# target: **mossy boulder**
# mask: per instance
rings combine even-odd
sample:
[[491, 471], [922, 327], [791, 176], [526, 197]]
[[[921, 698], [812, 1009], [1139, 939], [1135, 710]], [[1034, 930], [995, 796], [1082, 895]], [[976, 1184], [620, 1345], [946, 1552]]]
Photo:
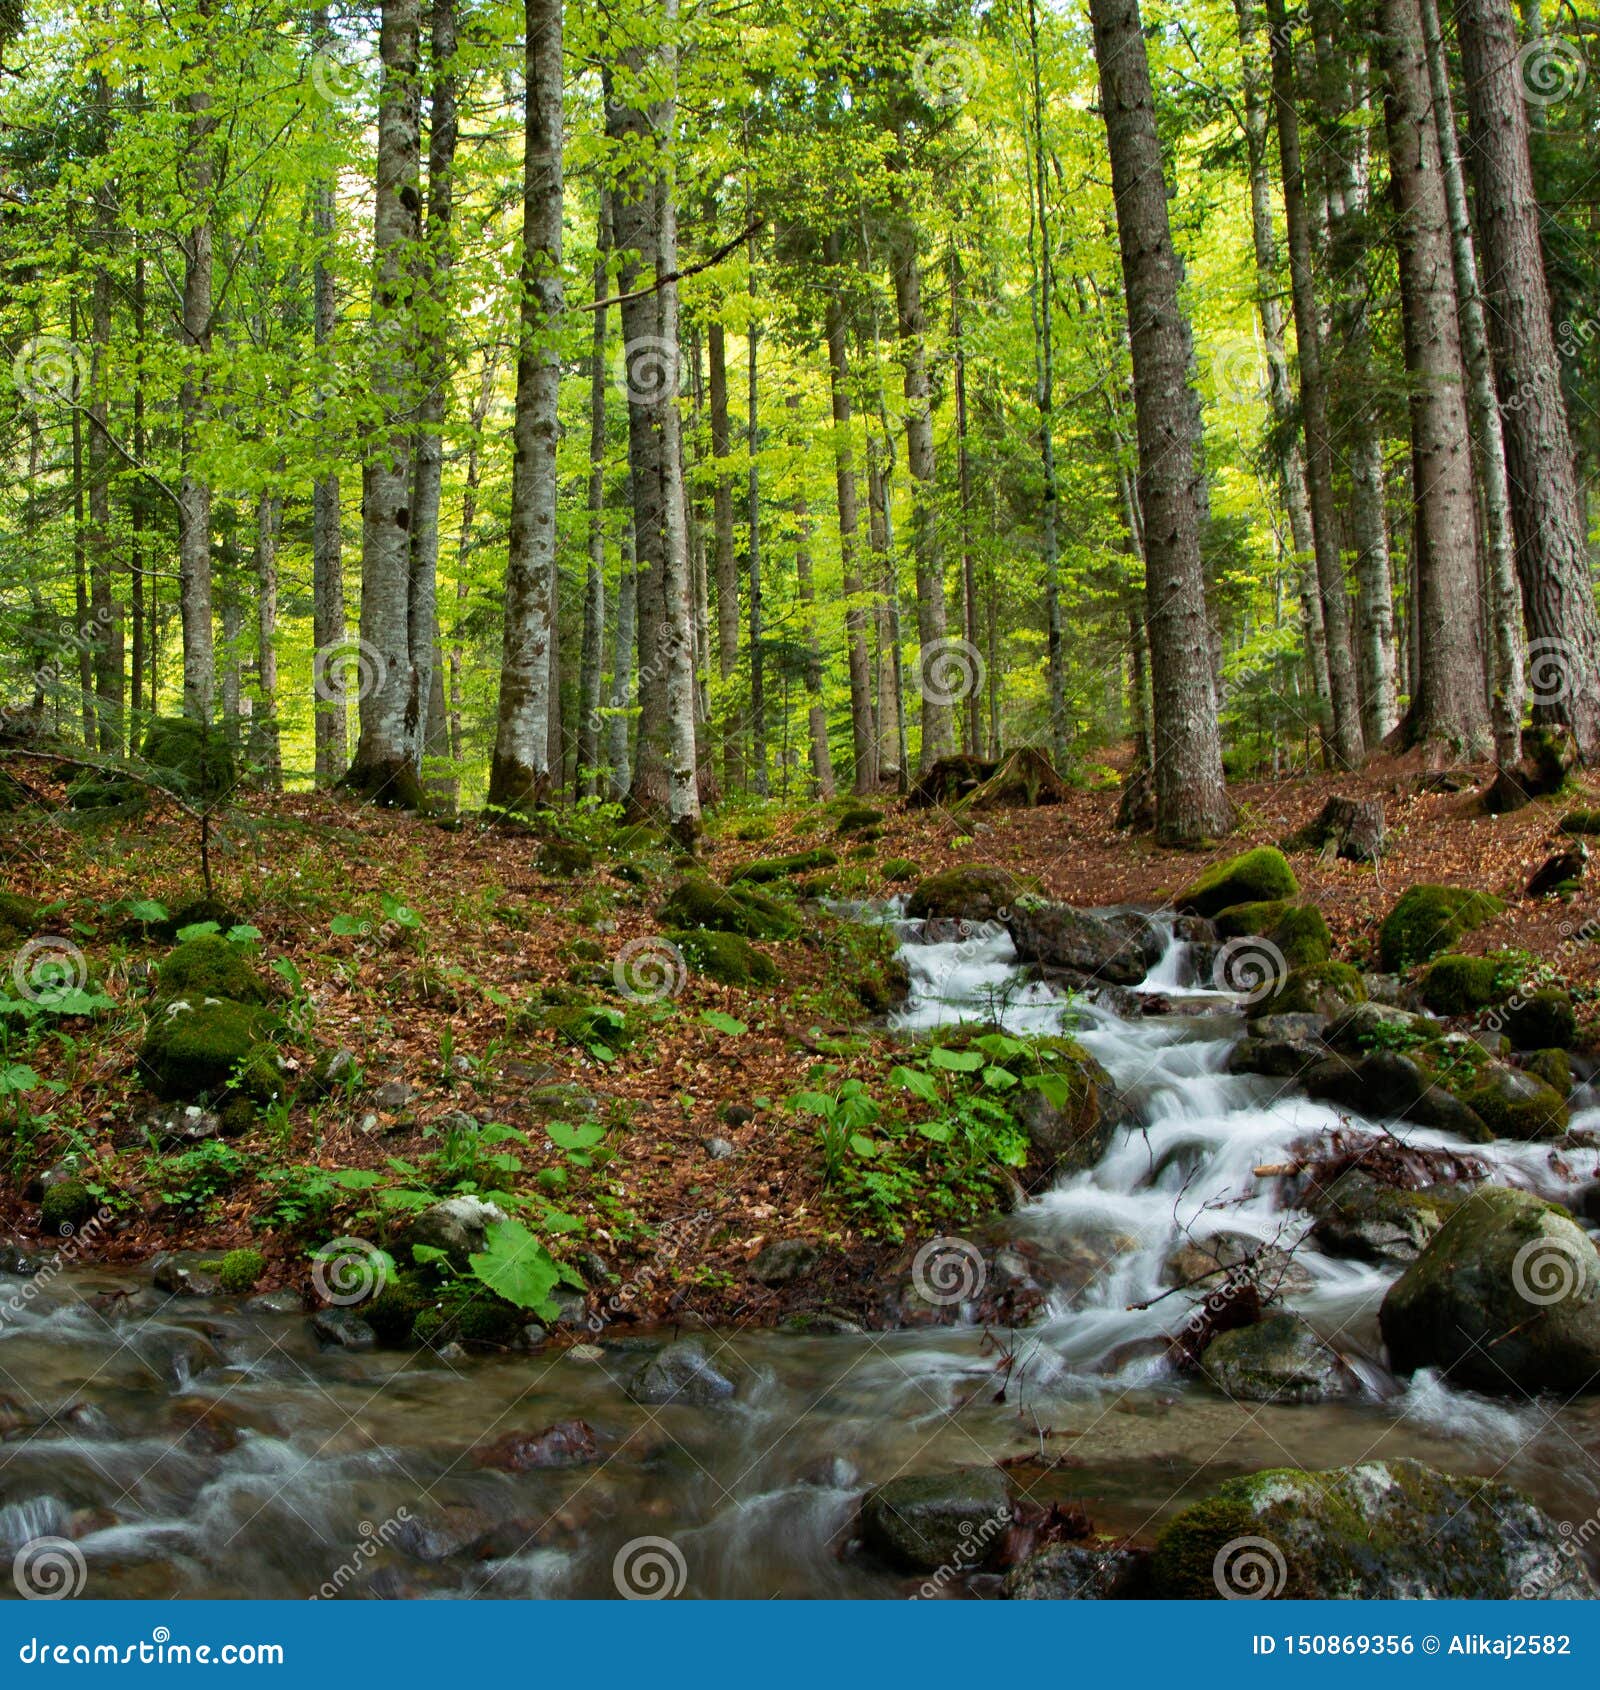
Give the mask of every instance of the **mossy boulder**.
[[1570, 836], [1587, 836], [1600, 835], [1600, 810], [1579, 808], [1567, 812], [1561, 819], [1558, 825], [1559, 831]]
[[1313, 965], [1329, 961], [1333, 942], [1325, 920], [1316, 906], [1287, 899], [1274, 899], [1235, 905], [1220, 911], [1213, 921], [1218, 937], [1225, 940], [1248, 937], [1263, 937], [1280, 952], [1291, 967]]
[[837, 866], [839, 859], [836, 852], [827, 847], [774, 858], [753, 860], [737, 867], [728, 875], [729, 885], [741, 882], [764, 884], [817, 870]]
[[140, 1078], [164, 1100], [193, 1100], [237, 1087], [252, 1096], [269, 1097], [282, 1086], [270, 1040], [275, 1027], [271, 1017], [258, 1007], [227, 1000], [194, 1003], [186, 1007], [180, 998], [159, 1009], [151, 1018], [139, 1055]]
[[736, 933], [750, 939], [782, 941], [794, 938], [799, 933], [799, 920], [793, 909], [782, 901], [751, 887], [722, 886], [706, 875], [692, 874], [681, 880], [657, 913], [668, 928], [703, 929]]
[[1313, 1216], [1313, 1236], [1326, 1254], [1376, 1262], [1415, 1261], [1460, 1204], [1470, 1195], [1470, 1188], [1438, 1185], [1412, 1190], [1388, 1186], [1359, 1171], [1347, 1172], [1315, 1195], [1306, 1204]]
[[586, 1049], [599, 1045], [614, 1052], [628, 1049], [637, 1040], [638, 1028], [615, 1005], [592, 1003], [551, 1006], [542, 1013], [543, 1024], [574, 1044]]
[[1224, 939], [1249, 936], [1263, 936], [1269, 933], [1295, 904], [1291, 898], [1278, 898], [1241, 903], [1219, 910], [1212, 919], [1218, 937]]
[[1600, 1389], [1600, 1259], [1591, 1240], [1566, 1211], [1523, 1191], [1485, 1185], [1463, 1201], [1431, 1242], [1388, 1291], [1380, 1310], [1380, 1326], [1394, 1369], [1404, 1374], [1429, 1366], [1445, 1370], [1457, 1384], [1499, 1395], [1556, 1391], [1566, 1395]]
[[1536, 1076], [1564, 1099], [1571, 1093], [1573, 1081], [1571, 1062], [1567, 1052], [1562, 1049], [1552, 1048], [1534, 1051], [1524, 1060], [1523, 1065], [1527, 1072]]
[[906, 914], [911, 919], [943, 918], [972, 921], [995, 920], [1026, 893], [1037, 890], [1036, 883], [1014, 875], [1002, 868], [979, 864], [969, 864], [948, 869], [920, 881], [913, 891], [907, 905]]
[[1177, 907], [1184, 912], [1210, 917], [1225, 909], [1244, 903], [1293, 898], [1300, 890], [1291, 866], [1281, 852], [1271, 847], [1258, 847], [1214, 865], [1198, 877], [1176, 900]]
[[196, 1008], [206, 998], [224, 999], [243, 1004], [265, 1003], [267, 994], [256, 973], [239, 948], [218, 935], [203, 935], [180, 944], [159, 964], [159, 994], [163, 1003], [186, 998]]
[[1489, 1480], [1448, 1475], [1412, 1460], [1398, 1460], [1313, 1472], [1294, 1469], [1267, 1470], [1231, 1481], [1169, 1522], [1159, 1537], [1151, 1564], [1153, 1593], [1162, 1598], [1434, 1599], [1593, 1598], [1593, 1582], [1556, 1525], [1520, 1492]]
[[1290, 1312], [1271, 1313], [1257, 1323], [1220, 1333], [1205, 1347], [1200, 1360], [1201, 1373], [1215, 1389], [1237, 1401], [1289, 1403], [1324, 1402], [1351, 1394], [1358, 1387], [1355, 1375], [1338, 1354], [1322, 1341], [1306, 1321]]
[[888, 858], [879, 865], [884, 880], [893, 883], [901, 883], [915, 879], [918, 873], [918, 865], [910, 859], [898, 858]]
[[1349, 964], [1337, 962], [1324, 962], [1292, 969], [1266, 1007], [1271, 1014], [1317, 1014], [1333, 1017], [1349, 1006], [1366, 1002], [1366, 986], [1359, 971]]
[[1456, 887], [1420, 884], [1404, 892], [1379, 927], [1379, 952], [1384, 971], [1401, 973], [1449, 948], [1464, 934], [1503, 912], [1505, 903], [1493, 894]]
[[1577, 1021], [1571, 997], [1566, 991], [1549, 986], [1521, 997], [1510, 1006], [1504, 1017], [1505, 1031], [1517, 1049], [1570, 1049], [1577, 1040]]
[[842, 836], [878, 828], [884, 820], [884, 812], [877, 808], [853, 805], [842, 812], [835, 825], [836, 834]]
[[216, 1268], [219, 1283], [223, 1291], [235, 1295], [247, 1294], [258, 1282], [267, 1268], [265, 1258], [260, 1251], [252, 1248], [239, 1248], [231, 1251], [221, 1258]]
[[1439, 1015], [1452, 1016], [1469, 1014], [1503, 1001], [1515, 987], [1519, 960], [1513, 952], [1497, 952], [1481, 956], [1469, 956], [1451, 953], [1440, 956], [1429, 966], [1421, 982], [1421, 996], [1428, 1009]]
[[780, 976], [775, 963], [740, 934], [702, 929], [673, 929], [665, 935], [693, 969], [725, 984], [748, 987], [774, 984]]
[[35, 931], [40, 922], [39, 905], [32, 899], [8, 892], [0, 892], [0, 934], [28, 935]]
[[147, 788], [138, 782], [116, 774], [85, 771], [68, 786], [66, 793], [67, 805], [74, 811], [90, 812], [106, 810], [120, 810], [144, 805], [147, 800]]
[[1005, 1477], [995, 1468], [979, 1468], [950, 1473], [900, 1476], [866, 1492], [860, 1511], [860, 1533], [867, 1548], [894, 1566], [909, 1571], [932, 1572], [944, 1567], [973, 1572], [998, 1555], [1012, 1513]]
[[82, 1179], [69, 1177], [53, 1182], [45, 1191], [40, 1208], [40, 1226], [42, 1233], [58, 1235], [75, 1231], [87, 1221], [95, 1211], [96, 1201]]
[[1564, 1097], [1535, 1074], [1497, 1061], [1489, 1063], [1472, 1083], [1459, 1088], [1458, 1096], [1480, 1117], [1494, 1136], [1528, 1141], [1559, 1137], [1567, 1129], [1569, 1114]]
[[1024, 1081], [1012, 1094], [1011, 1111], [1028, 1140], [1029, 1152], [1024, 1178], [1031, 1189], [1040, 1189], [1064, 1174], [1093, 1168], [1104, 1156], [1123, 1117], [1116, 1106], [1109, 1074], [1085, 1048], [1068, 1037], [1051, 1037], [1033, 1042], [1025, 1055], [1008, 1059], [1006, 1067]]
[[594, 865], [594, 854], [591, 848], [582, 842], [560, 838], [551, 838], [542, 842], [536, 858], [536, 867], [543, 874], [554, 877], [569, 878], [589, 873]]
[[180, 797], [193, 801], [215, 802], [230, 793], [239, 779], [233, 750], [221, 729], [187, 717], [164, 717], [151, 721], [140, 752], [157, 782]]

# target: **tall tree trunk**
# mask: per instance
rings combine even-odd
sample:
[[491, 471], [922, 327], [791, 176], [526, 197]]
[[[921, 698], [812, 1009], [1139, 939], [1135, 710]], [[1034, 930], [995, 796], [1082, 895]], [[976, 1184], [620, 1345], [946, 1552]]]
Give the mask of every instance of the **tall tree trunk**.
[[550, 717], [560, 703], [552, 688], [551, 651], [554, 619], [557, 480], [556, 465], [560, 363], [555, 337], [564, 306], [561, 267], [563, 199], [562, 0], [525, 0], [526, 31], [523, 220], [521, 260], [521, 298], [509, 547], [497, 730], [489, 781], [489, 803], [509, 809], [532, 809], [547, 798], [550, 782]]
[[900, 656], [899, 598], [890, 521], [889, 490], [880, 447], [869, 431], [867, 445], [870, 543], [878, 563], [877, 670], [878, 767], [880, 783], [902, 789], [906, 783], [905, 731]]
[[409, 609], [412, 438], [409, 418], [416, 399], [412, 274], [419, 240], [420, 108], [418, 0], [382, 0], [380, 51], [383, 73], [379, 103], [373, 246], [373, 352], [370, 390], [383, 419], [364, 452], [359, 712], [360, 734], [347, 784], [377, 801], [419, 808], [424, 798], [414, 765], [414, 734], [408, 731], [411, 672]]
[[[328, 660], [345, 647], [347, 637], [342, 566], [342, 514], [338, 470], [329, 468], [316, 475], [313, 486], [312, 548], [313, 580], [313, 641], [326, 677]], [[337, 316], [335, 280], [330, 260], [335, 226], [335, 186], [325, 177], [312, 188], [312, 225], [317, 247], [312, 276], [314, 344], [324, 359], [330, 358]], [[341, 689], [314, 683], [314, 779], [317, 787], [331, 787], [341, 778], [347, 761], [346, 699]], [[313, 13], [313, 36], [324, 50], [331, 37], [325, 5]], [[324, 381], [316, 401], [318, 422], [326, 428], [327, 406]], [[327, 438], [321, 438], [318, 449], [325, 464], [332, 455]]]
[[1259, 53], [1262, 15], [1258, 0], [1235, 0], [1241, 47], [1243, 110], [1250, 191], [1257, 306], [1267, 370], [1274, 462], [1291, 538], [1295, 578], [1302, 610], [1305, 645], [1317, 696], [1331, 711], [1331, 692], [1321, 595], [1318, 587], [1304, 459], [1299, 442], [1299, 420], [1291, 387], [1284, 338], [1284, 319], [1279, 297], [1280, 280], [1268, 158], [1269, 130], [1269, 73]]
[[[977, 638], [976, 569], [972, 517], [972, 487], [969, 442], [965, 345], [961, 309], [961, 265], [953, 245], [950, 256], [951, 310], [957, 449], [957, 483], [962, 570], [962, 634], [970, 676], [964, 689], [963, 750], [972, 755], [980, 755], [983, 664]], [[1053, 566], [1048, 579], [1054, 580]], [[1053, 531], [1053, 513], [1049, 523]]]
[[[279, 724], [277, 710], [278, 669], [276, 643], [278, 610], [278, 543], [282, 501], [274, 488], [264, 488], [257, 498], [255, 550], [258, 713], [252, 721], [252, 761], [259, 764], [265, 784], [272, 790], [281, 790], [283, 784]], [[283, 465], [280, 459], [276, 472], [282, 474]]]
[[1315, 290], [1311, 225], [1301, 155], [1293, 45], [1283, 0], [1267, 0], [1273, 95], [1278, 134], [1288, 242], [1314, 552], [1322, 607], [1332, 709], [1331, 747], [1339, 763], [1352, 767], [1361, 760], [1363, 747], [1358, 698], [1350, 647], [1350, 611], [1338, 539], [1322, 347], [1322, 328]]
[[450, 281], [455, 259], [453, 227], [454, 173], [457, 138], [457, 28], [455, 0], [430, 0], [431, 70], [426, 225], [417, 257], [417, 350], [419, 390], [413, 451], [407, 625], [410, 670], [406, 706], [406, 729], [418, 775], [423, 774], [438, 638], [437, 585], [445, 423], [453, 366], [450, 339]]
[[[808, 731], [814, 797], [826, 800], [836, 795], [822, 683], [822, 658], [816, 623], [816, 602], [812, 560], [809, 548], [811, 523], [808, 503], [802, 490], [797, 490], [793, 499], [793, 513], [796, 525], [795, 564], [805, 657], [804, 685], [807, 697]], [[793, 392], [786, 398], [796, 448], [800, 448], [799, 422], [800, 396]], [[796, 479], [803, 490], [803, 467]]]
[[926, 367], [926, 326], [922, 300], [918, 232], [898, 189], [892, 194], [890, 251], [903, 367], [904, 419], [908, 466], [912, 481], [912, 547], [916, 570], [919, 649], [917, 689], [922, 700], [921, 769], [954, 750], [952, 700], [959, 691], [951, 689], [942, 549], [939, 528], [931, 390]]
[[711, 322], [708, 333], [710, 427], [714, 465], [713, 499], [714, 571], [716, 583], [719, 679], [722, 684], [722, 736], [724, 781], [730, 793], [744, 786], [743, 748], [738, 713], [733, 704], [732, 689], [737, 668], [740, 616], [734, 535], [733, 480], [723, 465], [732, 452], [728, 408], [725, 331], [720, 321]]
[[1201, 508], [1196, 404], [1188, 381], [1193, 346], [1179, 299], [1179, 265], [1170, 232], [1162, 154], [1137, 0], [1091, 0], [1091, 17], [1111, 166], [1131, 344], [1146, 554], [1148, 612], [1154, 687], [1155, 777], [1158, 838], [1177, 845], [1216, 838], [1230, 831], [1236, 818], [1224, 786], [1200, 543]]
[[1420, 682], [1405, 728], [1412, 744], [1444, 744], [1452, 754], [1483, 755], [1491, 744], [1481, 651], [1483, 634], [1476, 568], [1474, 490], [1448, 218], [1417, 0], [1378, 0], [1387, 87], [1385, 101], [1408, 370], [1418, 533], [1418, 616], [1420, 628]]
[[855, 793], [864, 795], [875, 789], [879, 778], [867, 637], [868, 614], [864, 607], [860, 560], [858, 487], [855, 466], [847, 336], [840, 264], [840, 243], [837, 233], [829, 233], [826, 254], [831, 273], [841, 276], [840, 285], [827, 287], [825, 307], [840, 553], [850, 691]]
[[1497, 763], [1510, 769], [1521, 757], [1521, 719], [1523, 700], [1521, 593], [1516, 574], [1515, 542], [1503, 433], [1453, 107], [1448, 64], [1436, 0], [1418, 0], [1427, 56], [1429, 83], [1448, 208], [1463, 354], [1468, 374], [1467, 396], [1481, 488], [1493, 639], [1488, 678]]
[[748, 603], [753, 784], [757, 794], [765, 798], [769, 792], [763, 612], [761, 572], [761, 516], [758, 454], [760, 449], [758, 348], [759, 328], [756, 311], [755, 243], [752, 235], [749, 245], [749, 289], [751, 305], [747, 341], [748, 406], [747, 411]]
[[[138, 720], [150, 658], [146, 646], [145, 622], [146, 580], [145, 534], [148, 492], [144, 478], [136, 477], [129, 492], [129, 555], [131, 644], [130, 662], [131, 704], [129, 736], [130, 751], [138, 749]], [[134, 343], [137, 350], [133, 372], [132, 425], [134, 459], [139, 463], [145, 462], [145, 414], [142, 351], [144, 344], [146, 297], [145, 259], [136, 239], [132, 305]], [[148, 690], [152, 715], [155, 705], [153, 677]], [[154, 577], [148, 580], [153, 601]]]
[[[91, 619], [85, 508], [85, 468], [82, 417], [75, 405], [71, 415], [74, 603], [73, 648], [76, 655], [82, 732], [85, 749], [92, 752], [96, 743], [96, 718], [94, 684], [92, 625]], [[77, 308], [75, 300], [68, 316], [73, 343], [77, 338]]]
[[[116, 235], [116, 199], [109, 181], [96, 187], [96, 252], [90, 292], [91, 363], [89, 401], [88, 474], [90, 601], [92, 628], [83, 631], [92, 640], [99, 748], [105, 753], [119, 754], [123, 743], [124, 682], [122, 659], [122, 613], [114, 598], [111, 520], [111, 453], [109, 445], [108, 362], [112, 331], [113, 280], [109, 258]], [[103, 152], [110, 142], [110, 94], [102, 73], [91, 75], [92, 96]]]
[[[215, 172], [212, 101], [200, 63], [192, 68], [202, 82], [181, 98], [186, 117], [184, 175], [191, 220], [180, 241], [184, 265], [179, 339], [184, 351], [179, 399], [181, 467], [178, 506], [180, 601], [182, 623], [184, 712], [208, 724], [214, 711], [215, 681], [212, 622], [211, 545], [212, 485], [199, 464], [200, 436], [206, 410], [212, 323], [213, 235], [210, 218]], [[200, 35], [200, 60], [205, 63], [209, 50], [210, 0], [201, 0], [196, 14]]]
[[605, 627], [605, 531], [607, 290], [609, 285], [610, 214], [607, 189], [599, 190], [596, 219], [596, 251], [593, 276], [595, 306], [591, 345], [587, 559], [580, 667], [576, 792], [578, 799], [598, 796], [600, 788], [603, 646]]
[[1518, 570], [1530, 643], [1528, 675], [1533, 722], [1567, 725], [1585, 762], [1600, 758], [1600, 638], [1540, 241], [1540, 213], [1528, 155], [1528, 125], [1515, 30], [1507, 0], [1456, 0], [1455, 10], [1471, 134], [1479, 249], [1500, 400]]
[[[625, 524], [621, 541], [616, 614], [613, 643], [610, 715], [607, 720], [608, 797], [616, 803], [625, 800], [631, 787], [630, 742], [630, 719], [635, 699], [633, 666], [636, 646], [637, 572], [635, 566], [635, 545], [631, 521]], [[634, 507], [631, 486], [626, 504], [630, 513]]]

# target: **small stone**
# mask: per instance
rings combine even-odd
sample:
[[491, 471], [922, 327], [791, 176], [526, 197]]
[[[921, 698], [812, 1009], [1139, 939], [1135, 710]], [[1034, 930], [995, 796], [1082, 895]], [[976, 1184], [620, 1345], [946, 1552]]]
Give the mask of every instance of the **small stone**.
[[152, 1281], [156, 1288], [173, 1295], [212, 1296], [220, 1293], [220, 1282], [214, 1269], [214, 1259], [199, 1252], [163, 1252], [152, 1261]]
[[376, 1344], [376, 1334], [368, 1323], [350, 1310], [341, 1308], [321, 1310], [311, 1320], [311, 1330], [325, 1346], [365, 1352]]
[[379, 1085], [372, 1091], [372, 1101], [378, 1109], [389, 1112], [394, 1112], [404, 1108], [414, 1094], [414, 1088], [408, 1083], [402, 1080], [388, 1080]]
[[303, 1302], [298, 1292], [285, 1288], [259, 1294], [248, 1299], [244, 1306], [247, 1311], [276, 1315], [297, 1314], [303, 1312]]
[[572, 1360], [589, 1363], [597, 1362], [603, 1359], [604, 1351], [597, 1345], [586, 1343], [580, 1343], [570, 1347], [566, 1352], [567, 1357]]
[[723, 1108], [722, 1117], [724, 1123], [732, 1127], [736, 1127], [746, 1124], [754, 1119], [755, 1111], [747, 1105], [736, 1103], [730, 1103]]
[[556, 1422], [537, 1432], [512, 1431], [471, 1452], [476, 1465], [513, 1473], [583, 1465], [598, 1456], [598, 1440], [593, 1427], [581, 1419], [569, 1419]]
[[703, 1147], [713, 1161], [722, 1161], [734, 1157], [737, 1153], [735, 1145], [728, 1139], [717, 1136], [711, 1136], [701, 1141]]
[[717, 1371], [698, 1342], [686, 1340], [669, 1344], [633, 1374], [625, 1387], [627, 1395], [636, 1402], [647, 1405], [715, 1406], [732, 1397], [735, 1391], [734, 1383]]
[[768, 1287], [788, 1284], [809, 1274], [819, 1260], [819, 1252], [815, 1245], [799, 1238], [772, 1241], [760, 1251], [751, 1264], [750, 1276]]

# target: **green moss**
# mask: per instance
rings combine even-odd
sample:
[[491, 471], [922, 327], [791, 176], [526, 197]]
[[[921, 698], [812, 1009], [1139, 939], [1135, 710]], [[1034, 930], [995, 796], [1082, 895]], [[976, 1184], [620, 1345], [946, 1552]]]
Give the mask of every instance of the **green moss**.
[[260, 1251], [252, 1248], [240, 1248], [228, 1252], [221, 1260], [216, 1271], [223, 1291], [239, 1296], [250, 1291], [261, 1278], [266, 1266], [265, 1258]]
[[770, 821], [760, 817], [754, 817], [738, 822], [732, 829], [732, 837], [740, 842], [751, 843], [760, 843], [772, 837], [774, 829]]
[[81, 1179], [69, 1178], [55, 1181], [46, 1190], [40, 1206], [40, 1224], [42, 1232], [56, 1234], [77, 1229], [95, 1212], [95, 1199]]
[[1325, 962], [1293, 969], [1270, 1002], [1271, 1013], [1328, 1013], [1340, 1006], [1366, 1002], [1367, 996], [1365, 984], [1360, 974], [1353, 966], [1338, 962]]
[[1561, 818], [1558, 830], [1567, 835], [1600, 835], [1600, 810], [1584, 809], [1571, 810]]
[[221, 999], [170, 1013], [162, 1008], [151, 1019], [139, 1056], [141, 1077], [158, 1096], [170, 1100], [191, 1101], [240, 1084], [253, 1095], [268, 1096], [281, 1085], [268, 1040], [273, 1029], [271, 1018], [258, 1008]]
[[975, 920], [990, 920], [1021, 896], [1038, 889], [1037, 881], [1016, 876], [1001, 868], [983, 864], [967, 864], [957, 866], [925, 878], [915, 887], [907, 906], [907, 916], [913, 919], [944, 918]]
[[796, 883], [796, 892], [800, 898], [810, 900], [819, 900], [831, 898], [837, 895], [839, 889], [837, 877], [830, 875], [818, 875], [804, 878]]
[[1268, 934], [1294, 905], [1288, 897], [1235, 904], [1219, 911], [1213, 918], [1217, 933], [1223, 939]]
[[770, 859], [757, 859], [735, 868], [728, 877], [729, 883], [745, 882], [764, 884], [817, 869], [835, 867], [839, 860], [837, 853], [827, 847]]
[[638, 1031], [625, 1014], [620, 1014], [614, 1006], [590, 1003], [576, 1006], [557, 1006], [546, 1011], [542, 1023], [575, 1044], [585, 1048], [598, 1043], [613, 1051], [626, 1050], [636, 1041]]
[[23, 934], [32, 933], [39, 922], [39, 907], [35, 901], [12, 893], [0, 892], [0, 930]]
[[1551, 987], [1534, 991], [1513, 1004], [1505, 1015], [1505, 1030], [1518, 1049], [1570, 1048], [1577, 1040], [1577, 1022], [1572, 1000], [1565, 990]]
[[836, 835], [842, 835], [874, 828], [884, 821], [884, 814], [882, 810], [866, 806], [851, 806], [840, 815], [835, 828]]
[[1277, 947], [1291, 967], [1307, 966], [1328, 963], [1331, 953], [1331, 934], [1320, 911], [1312, 904], [1290, 904], [1268, 932], [1269, 942]]
[[1271, 847], [1259, 847], [1214, 865], [1195, 880], [1177, 900], [1179, 909], [1209, 917], [1222, 910], [1244, 903], [1292, 898], [1299, 893], [1298, 883], [1288, 862], [1281, 852]]
[[594, 853], [588, 846], [580, 842], [558, 838], [546, 839], [541, 846], [536, 859], [536, 868], [545, 875], [568, 878], [587, 873], [594, 867]]
[[147, 731], [140, 753], [151, 769], [153, 778], [182, 798], [216, 801], [229, 794], [237, 783], [238, 774], [232, 750], [222, 730], [186, 716], [154, 719]]
[[1503, 912], [1504, 902], [1491, 894], [1459, 888], [1423, 884], [1411, 887], [1399, 899], [1379, 928], [1379, 954], [1384, 970], [1400, 973], [1448, 948], [1465, 933]]
[[1502, 1001], [1512, 988], [1514, 980], [1505, 980], [1507, 959], [1515, 954], [1502, 952], [1478, 957], [1450, 954], [1438, 957], [1428, 969], [1421, 984], [1421, 995], [1426, 1006], [1434, 1013], [1447, 1016], [1468, 1014]]
[[67, 806], [76, 811], [93, 811], [119, 809], [144, 805], [147, 800], [147, 789], [138, 782], [112, 774], [103, 775], [85, 772], [70, 784], [66, 791]]
[[775, 983], [780, 975], [775, 963], [740, 934], [700, 929], [675, 929], [665, 935], [696, 971], [727, 984], [738, 986], [765, 985]]
[[1216, 1580], [1217, 1557], [1240, 1539], [1261, 1539], [1261, 1523], [1255, 1512], [1243, 1501], [1220, 1494], [1191, 1506], [1169, 1523], [1159, 1537], [1150, 1563], [1154, 1594], [1161, 1599], [1221, 1599], [1223, 1593]]
[[1521, 1077], [1524, 1085], [1507, 1085], [1504, 1075], [1491, 1074], [1463, 1091], [1462, 1098], [1484, 1122], [1495, 1136], [1530, 1141], [1561, 1136], [1567, 1129], [1569, 1113], [1564, 1097], [1536, 1075], [1526, 1071]]
[[265, 1002], [266, 994], [251, 966], [237, 947], [218, 935], [204, 935], [177, 946], [160, 964], [159, 995], [163, 1001], [186, 999], [196, 1008], [207, 997], [257, 1004]]
[[914, 880], [919, 872], [918, 865], [910, 859], [898, 858], [891, 858], [885, 860], [879, 867], [884, 880], [891, 883], [901, 883]]
[[722, 887], [705, 875], [691, 874], [680, 882], [658, 912], [665, 925], [676, 928], [697, 928], [738, 933], [748, 938], [780, 941], [794, 938], [799, 932], [799, 920], [791, 908], [777, 899], [748, 887]]
[[1541, 1080], [1564, 1099], [1572, 1091], [1572, 1075], [1570, 1059], [1564, 1049], [1553, 1048], [1535, 1051], [1524, 1062], [1525, 1070]]
[[384, 1344], [399, 1346], [409, 1345], [422, 1317], [434, 1311], [439, 1299], [437, 1288], [419, 1272], [406, 1271], [387, 1281], [377, 1295], [362, 1306], [361, 1314]]

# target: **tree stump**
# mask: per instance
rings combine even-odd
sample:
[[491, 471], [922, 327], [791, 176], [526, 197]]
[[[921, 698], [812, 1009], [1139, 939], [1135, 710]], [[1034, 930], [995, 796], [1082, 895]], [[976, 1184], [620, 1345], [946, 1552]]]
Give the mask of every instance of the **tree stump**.
[[1315, 820], [1283, 839], [1280, 846], [1284, 851], [1319, 850], [1354, 862], [1375, 862], [1384, 851], [1386, 832], [1382, 801], [1334, 797], [1329, 799]]

